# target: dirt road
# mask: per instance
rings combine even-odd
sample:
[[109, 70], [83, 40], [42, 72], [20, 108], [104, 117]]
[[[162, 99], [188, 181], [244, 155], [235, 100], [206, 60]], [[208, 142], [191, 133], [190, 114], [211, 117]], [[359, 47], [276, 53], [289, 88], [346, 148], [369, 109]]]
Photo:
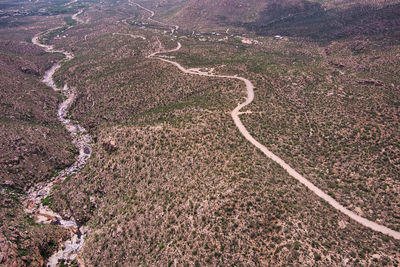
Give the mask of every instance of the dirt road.
[[241, 80], [246, 86], [247, 95], [246, 99], [243, 103], [239, 103], [237, 107], [231, 112], [231, 115], [235, 124], [238, 128], [240, 132], [248, 141], [259, 149], [269, 158], [278, 164], [288, 172], [288, 174], [304, 185], [314, 193], [325, 201], [329, 203], [332, 207], [348, 216], [352, 219], [360, 224], [373, 230], [390, 236], [396, 239], [400, 240], [400, 232], [395, 231], [382, 225], [378, 224], [360, 216], [346, 208], [330, 196], [317, 187], [291, 167], [285, 162], [266, 147], [255, 139], [248, 131], [240, 119], [239, 115], [243, 113], [239, 111], [254, 101], [254, 85], [247, 79], [242, 77], [225, 75], [218, 75], [211, 72], [203, 72], [198, 69], [187, 69], [175, 61], [156, 56], [161, 53], [168, 53], [177, 51], [182, 47], [179, 41], [176, 48], [170, 50], [157, 52], [156, 52], [148, 56], [151, 58], [155, 58], [173, 65], [186, 74], [198, 75], [202, 76]]

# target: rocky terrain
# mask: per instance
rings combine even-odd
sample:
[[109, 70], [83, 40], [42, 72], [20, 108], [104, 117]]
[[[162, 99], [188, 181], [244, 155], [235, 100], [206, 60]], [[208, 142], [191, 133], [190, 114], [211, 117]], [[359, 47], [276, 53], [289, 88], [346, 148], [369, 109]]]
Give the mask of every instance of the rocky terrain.
[[[62, 100], [61, 96], [41, 82], [43, 74], [54, 62], [63, 56], [55, 54], [48, 54], [31, 43], [31, 39], [36, 33], [64, 23], [64, 18], [60, 16], [36, 16], [29, 3], [7, 3], [3, 4], [2, 8], [0, 33], [2, 37], [0, 43], [0, 82], [1, 86], [0, 97], [0, 211], [1, 230], [0, 235], [0, 265], [11, 266], [42, 266], [47, 258], [56, 250], [60, 242], [67, 237], [67, 233], [55, 226], [43, 226], [36, 223], [30, 216], [26, 215], [22, 207], [22, 201], [28, 189], [38, 182], [47, 181], [61, 170], [73, 163], [77, 152], [75, 147], [71, 142], [71, 137], [57, 119], [57, 107]], [[11, 11], [15, 9], [22, 12]]]
[[[364, 227], [333, 208], [297, 181], [245, 139], [237, 129], [229, 113], [246, 97], [245, 85], [240, 81], [186, 74], [170, 64], [148, 56], [158, 51], [172, 49], [180, 42], [183, 48], [172, 53], [160, 54], [161, 58], [175, 61], [194, 71], [246, 77], [255, 85], [255, 101], [241, 111], [240, 118], [252, 136], [343, 206], [361, 216], [400, 232], [399, 173], [399, 86], [398, 1], [378, 1], [357, 5], [352, 1], [139, 1], [140, 5], [155, 11], [154, 20], [148, 10], [127, 1], [109, 1], [98, 3], [78, 0], [78, 2], [49, 1], [49, 8], [44, 9], [43, 3], [20, 3], [18, 15], [10, 15], [16, 4], [2, 6], [0, 34], [5, 37], [0, 43], [1, 93], [1, 162], [0, 263], [9, 266], [41, 266], [69, 235], [57, 225], [40, 225], [22, 210], [21, 203], [27, 190], [34, 184], [48, 180], [60, 170], [74, 162], [76, 151], [67, 132], [57, 120], [56, 112], [62, 96], [40, 82], [43, 72], [63, 56], [47, 53], [29, 42], [36, 33], [64, 25], [74, 25], [49, 31], [40, 41], [75, 54], [54, 74], [56, 85], [76, 88], [77, 97], [67, 115], [88, 130], [93, 139], [92, 156], [82, 170], [53, 188], [43, 203], [66, 218], [74, 217], [78, 223], [91, 229], [76, 262], [87, 266], [148, 265], [201, 266], [208, 265], [347, 266], [362, 265], [395, 266], [399, 264], [399, 240]], [[70, 16], [82, 9], [78, 19], [84, 23], [76, 23]], [[172, 32], [168, 23], [180, 26]]]
[[28, 43], [19, 41], [1, 41], [0, 46], [0, 64], [2, 78], [1, 103], [0, 107], [1, 117], [1, 145], [0, 165], [1, 179], [0, 183], [15, 189], [22, 189], [44, 179], [49, 178], [53, 172], [66, 166], [72, 162], [75, 152], [68, 135], [58, 122], [56, 115], [57, 106], [61, 97], [56, 93], [50, 90], [39, 81], [46, 68], [50, 67], [52, 61], [56, 60], [57, 56], [45, 56], [43, 51]]

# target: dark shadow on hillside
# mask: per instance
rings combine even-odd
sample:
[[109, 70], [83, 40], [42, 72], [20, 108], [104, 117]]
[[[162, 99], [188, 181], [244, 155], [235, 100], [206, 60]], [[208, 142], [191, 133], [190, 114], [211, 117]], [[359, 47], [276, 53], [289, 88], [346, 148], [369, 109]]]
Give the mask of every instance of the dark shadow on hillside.
[[295, 37], [303, 37], [318, 41], [331, 41], [356, 36], [366, 36], [379, 38], [388, 37], [397, 41], [400, 41], [400, 4], [388, 6], [378, 9], [368, 5], [359, 4], [349, 9], [340, 11], [336, 10], [329, 10], [325, 11], [320, 4], [303, 1], [299, 4], [290, 6], [277, 3], [270, 5], [267, 9], [263, 11], [260, 19], [253, 23], [245, 23], [239, 25], [259, 35], [281, 35]]

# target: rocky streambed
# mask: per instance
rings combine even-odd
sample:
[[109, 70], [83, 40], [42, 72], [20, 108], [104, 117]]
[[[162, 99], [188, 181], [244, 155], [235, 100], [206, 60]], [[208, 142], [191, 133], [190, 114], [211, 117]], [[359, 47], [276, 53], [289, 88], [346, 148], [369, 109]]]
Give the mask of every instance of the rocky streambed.
[[[83, 245], [86, 234], [88, 230], [87, 227], [80, 226], [73, 217], [65, 218], [53, 211], [48, 207], [54, 186], [62, 183], [66, 178], [82, 169], [91, 155], [91, 147], [92, 139], [85, 129], [77, 122], [72, 120], [67, 117], [68, 110], [76, 99], [76, 90], [65, 85], [62, 87], [58, 87], [53, 80], [54, 73], [66, 62], [74, 58], [73, 54], [69, 52], [55, 49], [53, 46], [40, 43], [40, 36], [50, 31], [35, 35], [32, 41], [35, 45], [42, 47], [47, 52], [64, 54], [65, 58], [57, 62], [46, 72], [42, 81], [53, 89], [62, 93], [66, 98], [58, 107], [57, 115], [58, 119], [66, 128], [73, 138], [74, 145], [79, 149], [79, 153], [74, 163], [70, 166], [62, 171], [49, 182], [36, 184], [28, 193], [24, 203], [25, 212], [32, 214], [37, 223], [50, 224], [54, 224], [69, 230], [71, 235], [70, 239], [64, 242], [60, 250], [55, 253], [48, 259], [47, 266], [56, 266], [59, 261], [70, 261], [75, 260], [79, 251]], [[79, 11], [75, 17], [83, 11]]]

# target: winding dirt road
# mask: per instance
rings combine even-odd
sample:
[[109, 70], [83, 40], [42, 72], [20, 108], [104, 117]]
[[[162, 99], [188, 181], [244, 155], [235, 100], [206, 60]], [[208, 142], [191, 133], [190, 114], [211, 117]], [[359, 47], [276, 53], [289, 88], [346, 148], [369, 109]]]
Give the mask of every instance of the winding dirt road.
[[[278, 164], [289, 173], [288, 174], [304, 185], [310, 190], [334, 208], [364, 226], [376, 231], [392, 237], [400, 241], [400, 232], [391, 229], [385, 226], [376, 223], [360, 216], [346, 208], [330, 196], [324, 192], [291, 167], [279, 157], [273, 153], [266, 147], [255, 139], [248, 131], [240, 119], [239, 115], [244, 114], [240, 110], [253, 102], [254, 98], [254, 85], [247, 79], [239, 76], [221, 75], [213, 74], [212, 71], [208, 72], [203, 72], [198, 69], [187, 69], [177, 62], [158, 56], [158, 54], [176, 52], [183, 46], [179, 42], [176, 48], [169, 50], [159, 51], [151, 54], [147, 57], [157, 59], [175, 66], [184, 73], [188, 74], [229, 79], [239, 80], [245, 83], [247, 92], [246, 100], [242, 103], [239, 103], [237, 107], [231, 112], [232, 119], [242, 135], [252, 144], [262, 151], [266, 156]], [[155, 14], [155, 12], [142, 7], [138, 4], [136, 5], [151, 13], [150, 19]]]
[[151, 10], [146, 8], [139, 4], [131, 1], [129, 1], [129, 4], [133, 6], [134, 5], [135, 5], [144, 10], [150, 13], [151, 14], [147, 19], [161, 25], [166, 26], [171, 28], [171, 34], [172, 34], [179, 29], [179, 26], [177, 25], [170, 25], [154, 19], [153, 18], [155, 14], [155, 12]]
[[79, 13], [74, 14], [71, 18], [79, 23], [84, 24], [82, 23], [86, 23], [85, 21], [78, 17], [79, 15], [83, 13], [83, 9], [82, 9], [77, 12]]
[[330, 196], [321, 190], [296, 171], [280, 158], [273, 153], [266, 147], [260, 143], [251, 135], [243, 124], [239, 117], [239, 115], [243, 113], [239, 110], [252, 103], [254, 99], [254, 86], [248, 79], [238, 76], [220, 75], [204, 72], [194, 69], [187, 69], [178, 63], [164, 58], [158, 57], [157, 54], [162, 53], [166, 53], [178, 51], [182, 45], [178, 42], [177, 48], [167, 51], [154, 53], [148, 56], [171, 64], [175, 66], [184, 73], [189, 74], [204, 76], [239, 80], [245, 83], [247, 92], [247, 97], [245, 102], [239, 104], [231, 113], [234, 122], [243, 136], [251, 143], [259, 149], [269, 158], [280, 165], [283, 168], [294, 178], [304, 185], [318, 196], [330, 204], [334, 208], [348, 216], [355, 221], [373, 230], [390, 236], [396, 239], [400, 240], [400, 233], [384, 226], [371, 221], [356, 214], [343, 206]]

